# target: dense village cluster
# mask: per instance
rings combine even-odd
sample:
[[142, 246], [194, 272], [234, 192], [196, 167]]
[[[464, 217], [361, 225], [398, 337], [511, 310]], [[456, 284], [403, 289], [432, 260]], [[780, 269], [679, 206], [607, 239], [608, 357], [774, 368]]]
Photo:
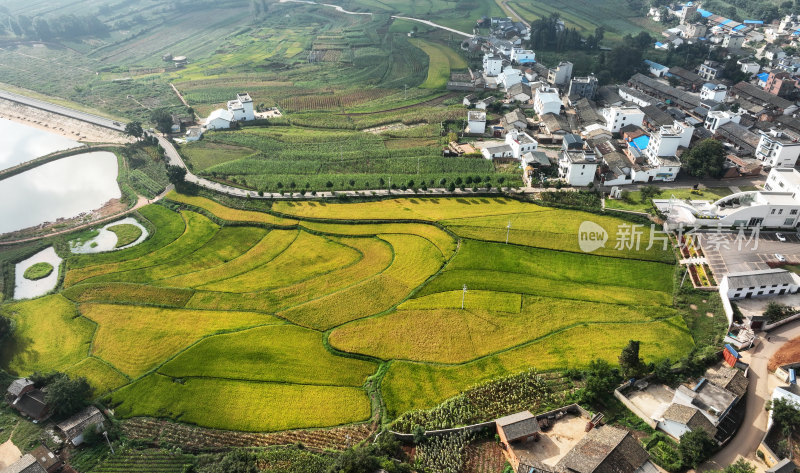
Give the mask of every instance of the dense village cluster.
[[[483, 51], [482, 71], [470, 71], [469, 80], [450, 81], [449, 89], [472, 91], [463, 101], [468, 109], [464, 143], [451, 143], [450, 151], [462, 154], [479, 151], [486, 159], [520, 163], [526, 182], [532, 185], [548, 180], [575, 187], [598, 185], [612, 187], [674, 181], [679, 173], [699, 177], [728, 178], [758, 176], [764, 171], [770, 172], [764, 191], [735, 194], [723, 202], [689, 203], [669, 207], [676, 222], [729, 226], [762, 224], [774, 227], [795, 227], [800, 209], [793, 183], [800, 182], [800, 176], [793, 170], [800, 155], [800, 122], [795, 117], [798, 110], [797, 73], [800, 68], [800, 58], [790, 54], [800, 31], [800, 23], [793, 15], [767, 26], [760, 21], [737, 22], [715, 15], [690, 2], [650, 12], [658, 18], [665, 10], [680, 21], [680, 25], [664, 31], [665, 39], [652, 44], [655, 49], [674, 48], [684, 43], [701, 42], [721, 51], [738, 66], [735, 76], [747, 78], [734, 83], [724, 72], [722, 63], [705, 59], [692, 70], [680, 67], [667, 67], [649, 60], [625, 84], [601, 85], [595, 76], [573, 77], [573, 64], [565, 60], [550, 69], [536, 61], [536, 53], [524, 47], [531, 31], [516, 23], [495, 17], [488, 20], [493, 28], [489, 38], [476, 36], [461, 47]], [[724, 159], [714, 172], [698, 171], [686, 163], [689, 150], [711, 138], [723, 144]], [[499, 112], [501, 118], [487, 121], [487, 112]]]

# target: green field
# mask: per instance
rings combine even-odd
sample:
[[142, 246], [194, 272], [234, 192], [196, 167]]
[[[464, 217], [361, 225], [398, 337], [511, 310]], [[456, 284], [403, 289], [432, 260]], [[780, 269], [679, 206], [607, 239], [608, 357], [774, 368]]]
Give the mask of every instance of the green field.
[[117, 240], [115, 248], [126, 246], [136, 241], [142, 235], [142, 231], [138, 226], [130, 224], [120, 224], [108, 227], [108, 230], [116, 234]]
[[[271, 211], [237, 210], [206, 198], [172, 193], [167, 199], [187, 206], [178, 212], [156, 204], [141, 209], [141, 216], [156, 229], [144, 243], [113, 253], [71, 256], [62, 293], [29, 301], [3, 304], [0, 312], [16, 320], [15, 342], [3, 351], [2, 367], [19, 374], [57, 369], [85, 377], [120, 416], [158, 416], [215, 428], [254, 431], [330, 426], [366, 421], [378, 412], [393, 418], [408, 410], [431, 407], [476, 383], [533, 368], [543, 371], [583, 367], [597, 357], [615, 362], [621, 348], [635, 333], [647, 362], [665, 357], [678, 358], [694, 345], [693, 339], [673, 301], [674, 261], [671, 251], [610, 251], [588, 254], [579, 251], [574, 233], [579, 222], [591, 219], [610, 229], [625, 222], [611, 217], [545, 207], [504, 198], [393, 199], [355, 204], [315, 202], [274, 204]], [[506, 245], [494, 228], [510, 219], [518, 231]], [[379, 391], [370, 390], [370, 378], [379, 373], [382, 378]]]

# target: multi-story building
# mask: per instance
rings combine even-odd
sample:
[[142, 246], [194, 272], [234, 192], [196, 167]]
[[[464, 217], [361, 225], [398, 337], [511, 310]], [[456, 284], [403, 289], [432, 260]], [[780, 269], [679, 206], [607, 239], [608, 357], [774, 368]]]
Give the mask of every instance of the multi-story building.
[[564, 85], [568, 84], [572, 76], [573, 65], [571, 62], [567, 62], [561, 61], [557, 67], [548, 71], [548, 75], [547, 82], [552, 85]]
[[609, 107], [602, 109], [602, 115], [605, 121], [605, 128], [612, 133], [619, 133], [621, 128], [630, 125], [641, 127], [644, 119], [644, 113], [638, 107], [628, 106], [621, 106], [619, 107]]
[[573, 150], [562, 149], [559, 160], [559, 177], [565, 180], [566, 183], [572, 186], [587, 186], [593, 182], [599, 164], [600, 164], [594, 152], [585, 149]]
[[485, 54], [483, 58], [483, 69], [486, 76], [491, 77], [495, 77], [499, 75], [502, 71], [502, 58], [499, 56], [491, 54]]
[[676, 122], [671, 126], [661, 126], [657, 132], [653, 133], [642, 155], [647, 164], [633, 173], [634, 182], [674, 181], [677, 176], [681, 166], [680, 162], [676, 155], [679, 147], [685, 147], [689, 145], [694, 130], [688, 125]]
[[764, 90], [769, 93], [781, 97], [786, 97], [796, 88], [796, 82], [789, 73], [782, 71], [776, 72], [774, 71], [769, 74]]
[[555, 89], [547, 87], [541, 87], [534, 93], [534, 111], [540, 116], [548, 113], [552, 113], [556, 115], [560, 114], [561, 107], [562, 103], [558, 93]]
[[765, 166], [776, 168], [791, 168], [795, 166], [800, 155], [800, 142], [798, 142], [798, 136], [788, 131], [773, 130], [767, 133], [762, 132], [755, 153], [755, 157], [763, 162]]
[[486, 113], [477, 111], [468, 111], [468, 132], [471, 134], [481, 134], [485, 133], [486, 117]]
[[725, 36], [722, 42], [722, 47], [735, 50], [737, 49], [741, 49], [743, 45], [746, 38], [745, 36], [740, 34], [734, 33], [730, 33]]
[[721, 68], [721, 66], [718, 62], [710, 60], [706, 60], [703, 64], [700, 65], [697, 74], [705, 80], [708, 81], [715, 80], [717, 77]]
[[567, 96], [570, 97], [581, 97], [593, 100], [598, 88], [598, 80], [593, 74], [586, 77], [576, 77], [571, 79]]
[[239, 121], [255, 120], [254, 111], [252, 98], [250, 97], [248, 93], [238, 93], [235, 100], [228, 101], [227, 106], [228, 111], [233, 114], [233, 119]]
[[713, 110], [708, 112], [705, 120], [704, 127], [714, 133], [716, 133], [718, 128], [724, 124], [730, 122], [739, 123], [741, 118], [740, 114], [729, 111]]
[[512, 49], [510, 59], [513, 64], [523, 64], [535, 62], [535, 58], [536, 56], [534, 51], [516, 47]]
[[717, 102], [723, 102], [727, 94], [727, 87], [721, 84], [707, 83], [701, 88], [700, 94], [702, 100], [711, 100]]

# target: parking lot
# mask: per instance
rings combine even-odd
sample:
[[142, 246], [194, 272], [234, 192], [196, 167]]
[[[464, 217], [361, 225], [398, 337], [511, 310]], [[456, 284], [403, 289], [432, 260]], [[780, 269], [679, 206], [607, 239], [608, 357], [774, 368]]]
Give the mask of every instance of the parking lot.
[[777, 254], [781, 255], [791, 264], [800, 264], [800, 238], [795, 232], [778, 232], [785, 237], [786, 241], [781, 243], [776, 236], [776, 232], [762, 232], [756, 237], [748, 233], [741, 236], [737, 233], [701, 233], [699, 239], [702, 250], [717, 281], [721, 280], [722, 276], [732, 273], [757, 270], [770, 269], [768, 262], [778, 262]]

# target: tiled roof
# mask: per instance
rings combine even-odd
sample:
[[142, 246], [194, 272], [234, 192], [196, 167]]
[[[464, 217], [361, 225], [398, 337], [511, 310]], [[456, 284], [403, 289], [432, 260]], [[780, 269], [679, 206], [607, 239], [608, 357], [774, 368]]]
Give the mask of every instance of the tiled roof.
[[633, 437], [627, 431], [609, 426], [602, 426], [594, 429], [581, 439], [557, 464], [557, 468], [578, 473], [632, 473], [646, 463], [649, 459], [649, 455]]
[[536, 418], [533, 414], [528, 411], [523, 411], [497, 419], [496, 422], [498, 429], [502, 429], [508, 441], [513, 441], [523, 437], [531, 435], [540, 431], [540, 427]]

